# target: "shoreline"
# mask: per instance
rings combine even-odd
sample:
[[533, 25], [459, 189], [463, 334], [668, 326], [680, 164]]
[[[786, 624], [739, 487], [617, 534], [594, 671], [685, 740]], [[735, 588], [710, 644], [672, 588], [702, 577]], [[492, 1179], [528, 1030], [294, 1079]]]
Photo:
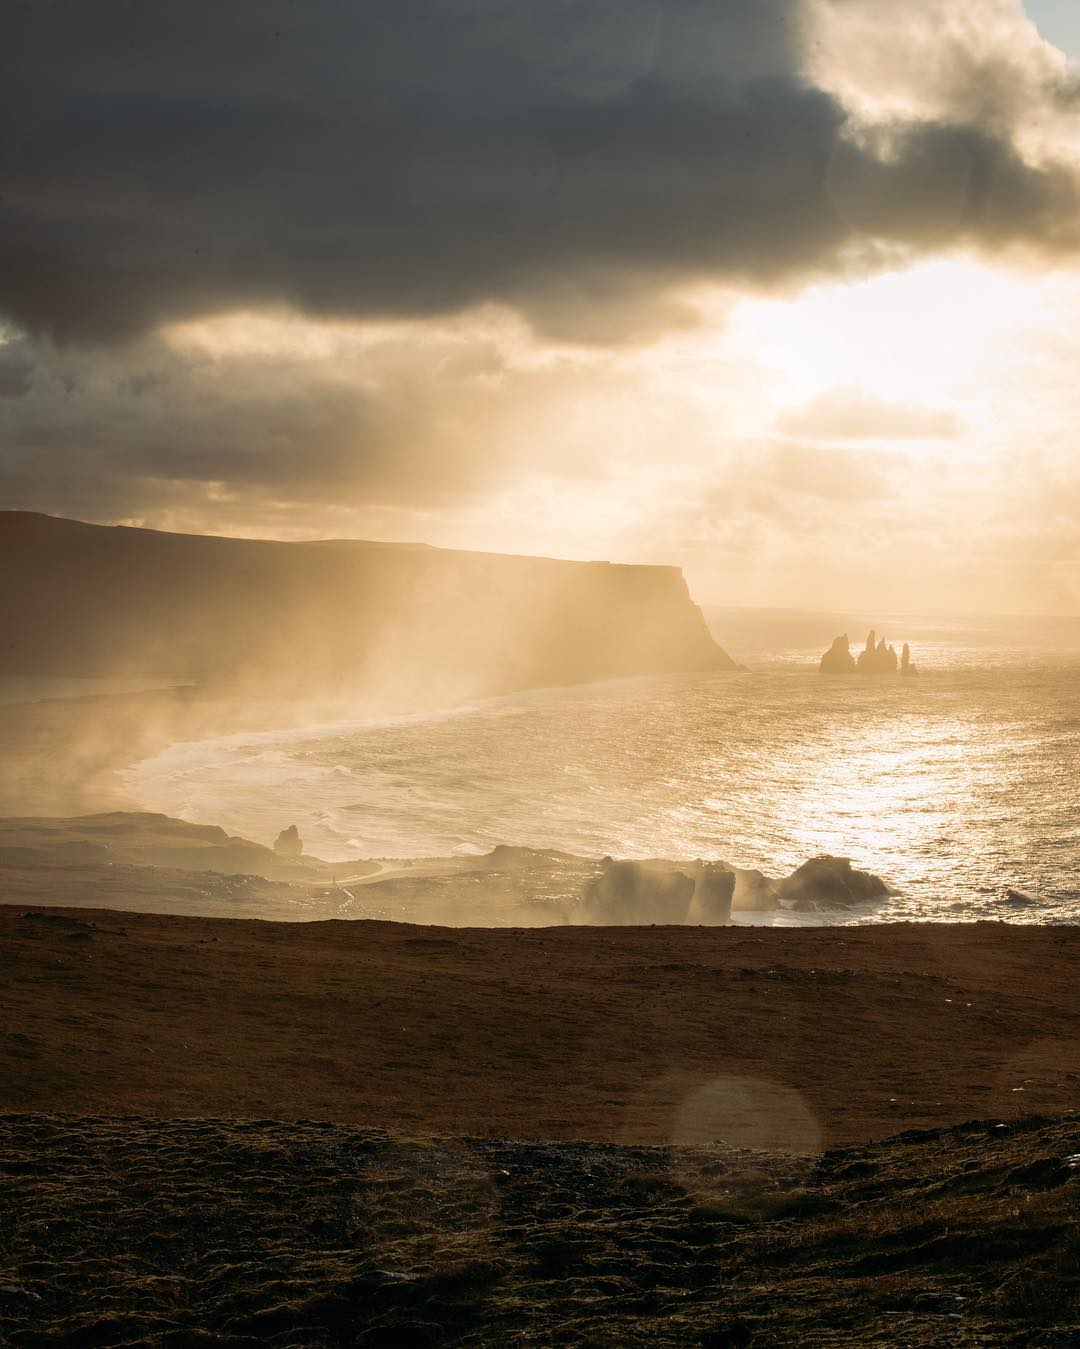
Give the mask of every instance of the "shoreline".
[[843, 926], [862, 921], [890, 894], [883, 882], [840, 859], [815, 859], [781, 881], [716, 863], [654, 859], [616, 862], [558, 851], [500, 845], [487, 852], [428, 858], [352, 858], [329, 863], [307, 853], [288, 856], [220, 828], [143, 811], [115, 811], [74, 817], [0, 817], [0, 900], [50, 906], [97, 908], [187, 917], [244, 918], [289, 922], [343, 919], [406, 922], [413, 925], [504, 929], [564, 926]]
[[[373, 731], [400, 726], [447, 721], [479, 714], [510, 700], [555, 694], [571, 690], [606, 687], [673, 677], [644, 673], [591, 681], [584, 684], [533, 686], [494, 693], [448, 706], [436, 706], [414, 709], [394, 709], [372, 705], [364, 716], [296, 720], [297, 711], [309, 704], [285, 704], [272, 725], [253, 724], [249, 729], [232, 730], [165, 742], [156, 752], [128, 764], [117, 764], [113, 770], [124, 783], [123, 794], [133, 810], [156, 812], [183, 819], [188, 817], [177, 812], [174, 802], [153, 803], [131, 790], [136, 774], [171, 755], [202, 752], [201, 762], [236, 743], [299, 741], [332, 733]], [[378, 856], [367, 860], [422, 863], [446, 861], [448, 856], [437, 853]], [[326, 857], [324, 846], [318, 856], [332, 867], [351, 860], [352, 855], [344, 851], [341, 857]], [[245, 823], [236, 823], [236, 832], [249, 836], [259, 832]], [[686, 672], [687, 677], [694, 677], [701, 672]], [[515, 841], [499, 840], [516, 847]]]
[[[275, 734], [301, 730], [308, 725], [343, 724], [340, 700], [255, 700], [235, 688], [179, 683], [173, 687], [132, 693], [94, 693], [83, 696], [0, 703], [0, 735], [6, 750], [0, 765], [0, 817], [43, 815], [67, 816], [119, 809], [145, 810], [123, 779], [123, 775], [176, 746], [243, 735]], [[352, 701], [364, 711], [350, 720], [357, 725], [377, 717], [422, 716], [437, 709], [407, 708], [383, 700], [358, 698]]]
[[[436, 700], [405, 703], [362, 691], [348, 698], [257, 699], [240, 687], [184, 682], [132, 692], [98, 692], [25, 701], [0, 702], [0, 738], [6, 745], [0, 765], [0, 817], [52, 814], [62, 816], [116, 809], [146, 810], [121, 778], [146, 762], [178, 747], [245, 736], [303, 735], [313, 730], [387, 725], [462, 715], [503, 699], [673, 676], [674, 672], [641, 672], [576, 683], [494, 687], [448, 705]], [[722, 675], [744, 675], [751, 672], [743, 667], [711, 672]], [[687, 670], [687, 678], [703, 672]]]
[[[310, 839], [302, 813], [285, 804], [251, 831], [211, 795], [204, 809], [172, 799], [154, 802], [131, 781], [138, 768], [175, 751], [201, 753], [199, 746], [308, 737], [328, 728], [379, 726], [468, 716], [505, 699], [543, 695], [553, 690], [530, 689], [498, 693], [450, 708], [405, 709], [370, 700], [363, 707], [352, 701], [347, 719], [340, 704], [248, 702], [227, 689], [179, 685], [170, 690], [0, 705], [0, 736], [9, 748], [0, 765], [0, 816], [8, 845], [16, 844], [20, 823], [49, 816], [62, 831], [72, 818], [108, 811], [131, 811], [149, 820], [160, 812], [166, 824], [225, 820], [240, 842], [253, 835], [268, 845], [282, 828], [298, 820], [318, 873], [291, 878], [324, 885], [322, 905], [299, 892], [274, 909], [257, 910], [254, 916], [303, 921], [331, 915], [433, 924], [515, 926], [583, 921], [574, 911], [581, 884], [599, 865], [600, 852], [571, 845], [558, 853], [581, 872], [576, 894], [557, 876], [545, 887], [527, 886], [542, 902], [541, 912], [513, 902], [501, 912], [485, 882], [480, 908], [464, 903], [456, 915], [449, 891], [461, 870], [484, 870], [491, 847], [541, 856], [552, 850], [532, 844], [523, 848], [496, 837], [453, 851], [395, 852], [352, 839], [356, 850], [326, 853], [323, 838]], [[1006, 919], [1060, 926], [1073, 922], [1072, 913], [1049, 913], [1049, 903], [1033, 904], [1026, 895], [1008, 890], [979, 904], [943, 903], [938, 911], [913, 912], [903, 890], [888, 884], [885, 900], [866, 905], [838, 893], [809, 895], [801, 906], [774, 902], [784, 867], [759, 870], [734, 863], [739, 879], [732, 918], [736, 924], [784, 927], [865, 924], [914, 920], [938, 923]], [[208, 895], [202, 909], [175, 877], [162, 877], [162, 896], [156, 903], [149, 874], [126, 895], [114, 872], [98, 898], [93, 891], [93, 875], [81, 873], [22, 879], [16, 892], [31, 902], [57, 902], [41, 894], [52, 881], [76, 904], [103, 904], [151, 912], [210, 913], [229, 917], [252, 909], [233, 894]], [[280, 880], [268, 848], [260, 845], [260, 857], [232, 867], [234, 873]], [[688, 872], [692, 853], [613, 853]], [[682, 921], [645, 910], [634, 921]], [[759, 904], [751, 893], [762, 879], [771, 891]], [[647, 680], [653, 676], [630, 676], [581, 688]], [[349, 887], [356, 878], [366, 892], [363, 901]], [[802, 869], [811, 858], [806, 852], [795, 865]], [[216, 862], [204, 862], [217, 872], [227, 869]], [[464, 894], [472, 881], [461, 877]]]
[[146, 757], [161, 752], [187, 729], [206, 727], [209, 735], [225, 716], [238, 716], [240, 705], [209, 698], [199, 686], [179, 685], [167, 690], [150, 690], [138, 693], [95, 693], [82, 696], [0, 704], [0, 735], [7, 749], [0, 763], [0, 816], [64, 815], [87, 814], [110, 809], [140, 809], [120, 780], [120, 775]]
[[[1072, 1278], [1070, 1158], [1080, 1145], [1080, 927], [931, 922], [827, 926], [636, 926], [438, 926], [440, 894], [456, 905], [493, 858], [387, 859], [331, 867], [309, 858], [292, 865], [257, 844], [139, 812], [123, 828], [148, 835], [129, 853], [116, 823], [101, 825], [97, 843], [65, 842], [64, 819], [39, 820], [56, 860], [0, 867], [0, 1109], [9, 1268], [0, 1269], [0, 1332], [118, 1336], [113, 1307], [124, 1302], [124, 1335], [246, 1324], [257, 1338], [284, 1324], [338, 1343], [343, 1306], [362, 1324], [413, 1326], [432, 1311], [493, 1332], [570, 1322], [583, 1334], [617, 1316], [627, 1339], [654, 1325], [657, 1342], [683, 1343], [691, 1323], [701, 1344], [795, 1343], [826, 1325], [951, 1346], [960, 1323], [1000, 1329], [1001, 1250], [1026, 1280], [1056, 1260], [1055, 1295]], [[56, 814], [124, 806], [124, 759], [196, 728], [203, 739], [288, 732], [295, 705], [250, 707], [183, 691], [36, 705], [4, 770], [0, 804], [50, 802]], [[235, 1306], [198, 1301], [212, 1261], [246, 1285]], [[330, 919], [288, 907], [327, 883], [351, 908]], [[161, 1239], [162, 1221], [198, 1262], [190, 1285]], [[411, 893], [432, 906], [424, 923], [392, 921], [395, 902]], [[440, 1251], [439, 1264], [399, 1242], [404, 1223]], [[388, 1236], [355, 1231], [359, 1209], [387, 1215]], [[946, 1223], [925, 1274], [911, 1266], [931, 1229]], [[680, 1286], [702, 1247], [704, 1299]], [[544, 1300], [571, 1288], [584, 1299], [571, 1313]], [[1021, 1211], [1037, 1256], [1013, 1250]], [[497, 1319], [512, 1288], [530, 1311]], [[187, 917], [152, 911], [161, 902], [188, 906]], [[130, 1281], [130, 1251], [140, 1251], [142, 1277]], [[17, 820], [0, 846], [18, 853]], [[1016, 1325], [1035, 1315], [1018, 1294]], [[10, 723], [34, 705], [0, 708]], [[107, 1237], [124, 1232], [122, 1259]]]

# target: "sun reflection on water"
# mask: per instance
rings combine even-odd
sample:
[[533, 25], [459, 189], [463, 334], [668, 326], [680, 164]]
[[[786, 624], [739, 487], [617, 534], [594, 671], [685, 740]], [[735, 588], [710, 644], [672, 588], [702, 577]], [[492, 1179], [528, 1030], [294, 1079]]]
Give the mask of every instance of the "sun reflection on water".
[[[143, 768], [137, 789], [149, 807], [219, 821], [232, 831], [271, 841], [283, 824], [297, 820], [310, 851], [331, 859], [361, 855], [383, 857], [438, 856], [510, 843], [593, 856], [718, 858], [777, 877], [826, 852], [882, 875], [899, 893], [863, 919], [1007, 917], [1021, 921], [1070, 919], [1080, 898], [1078, 665], [1066, 662], [1003, 676], [994, 671], [942, 670], [916, 680], [824, 679], [805, 667], [772, 667], [747, 676], [670, 676], [514, 695], [440, 717], [405, 718], [380, 726], [347, 726], [175, 748]], [[1036, 896], [1035, 907], [1004, 915], [998, 906], [1010, 887]]]

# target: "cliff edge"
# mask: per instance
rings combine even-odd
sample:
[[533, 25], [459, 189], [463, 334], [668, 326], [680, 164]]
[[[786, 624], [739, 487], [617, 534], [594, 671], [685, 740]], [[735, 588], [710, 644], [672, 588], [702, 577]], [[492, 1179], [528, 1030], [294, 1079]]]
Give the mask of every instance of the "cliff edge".
[[509, 690], [644, 673], [738, 668], [713, 640], [679, 569], [449, 551], [418, 545], [344, 541], [297, 543], [186, 535], [84, 523], [24, 512], [0, 512], [0, 674], [157, 676], [249, 686], [280, 696], [378, 691], [418, 706]]

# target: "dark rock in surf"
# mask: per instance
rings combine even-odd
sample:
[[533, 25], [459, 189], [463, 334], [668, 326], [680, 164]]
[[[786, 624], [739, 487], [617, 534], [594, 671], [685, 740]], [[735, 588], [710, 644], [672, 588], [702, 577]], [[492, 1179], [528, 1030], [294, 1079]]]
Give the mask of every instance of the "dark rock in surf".
[[868, 635], [866, 645], [856, 663], [857, 670], [862, 673], [895, 673], [898, 666], [898, 659], [894, 648], [886, 643], [884, 638], [877, 642], [875, 630], [871, 630]]
[[587, 883], [582, 896], [582, 921], [600, 925], [685, 924], [695, 888], [694, 880], [681, 871], [651, 867], [639, 862], [604, 859], [602, 873]]
[[915, 665], [911, 662], [910, 645], [905, 642], [902, 649], [901, 662], [901, 675], [905, 677], [914, 676], [917, 672]]
[[778, 909], [778, 883], [763, 874], [761, 870], [734, 868], [736, 881], [733, 899], [733, 909], [741, 911], [769, 912]]
[[709, 925], [723, 925], [730, 921], [737, 874], [723, 862], [712, 863], [700, 863], [696, 869], [695, 887], [686, 920], [692, 924]]
[[778, 894], [783, 903], [792, 907], [843, 907], [862, 904], [886, 897], [892, 893], [888, 885], [874, 874], [854, 869], [849, 859], [826, 856], [821, 856], [807, 861], [790, 876], [778, 884]]
[[915, 674], [915, 666], [911, 663], [910, 648], [905, 642], [902, 659], [898, 658], [895, 648], [883, 638], [878, 640], [876, 631], [871, 629], [867, 637], [866, 644], [856, 660], [851, 655], [847, 633], [835, 638], [830, 648], [822, 657], [819, 666], [819, 672], [827, 674], [846, 674], [856, 672], [864, 674], [895, 674], [899, 668], [905, 676]]
[[602, 925], [633, 925], [656, 924], [717, 926], [730, 923], [737, 878], [735, 871], [723, 862], [696, 861], [679, 866], [665, 861], [615, 861], [605, 856], [600, 874], [585, 884], [577, 921]]
[[296, 826], [291, 824], [279, 834], [274, 844], [274, 851], [278, 856], [291, 860], [299, 860], [303, 853], [303, 845]]
[[850, 653], [849, 639], [847, 633], [835, 638], [829, 650], [822, 656], [819, 668], [821, 673], [835, 673], [840, 674], [853, 673], [856, 668], [854, 657]]

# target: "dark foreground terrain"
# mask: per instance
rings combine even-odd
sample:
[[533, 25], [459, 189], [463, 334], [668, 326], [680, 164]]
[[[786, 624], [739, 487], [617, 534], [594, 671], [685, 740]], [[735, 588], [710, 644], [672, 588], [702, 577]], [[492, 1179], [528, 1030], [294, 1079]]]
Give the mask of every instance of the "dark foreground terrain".
[[659, 927], [495, 929], [439, 928], [373, 921], [273, 922], [25, 906], [0, 904], [0, 1111], [176, 1117], [318, 1119], [418, 1133], [659, 1145], [719, 1144], [804, 1154], [976, 1118], [1062, 1113], [1080, 1108], [1080, 929], [988, 924], [789, 929]]
[[328, 1123], [0, 1116], [0, 1337], [13, 1345], [674, 1345], [1073, 1345], [1080, 1342], [1079, 1118], [976, 1123], [826, 1154], [816, 1165], [754, 1153], [415, 1138]]
[[[693, 927], [453, 929], [370, 921], [272, 922], [26, 905], [0, 908], [0, 1345], [540, 1345], [1080, 1346], [1080, 1011], [1080, 929], [988, 924], [781, 930]], [[193, 887], [218, 874], [179, 870]]]

